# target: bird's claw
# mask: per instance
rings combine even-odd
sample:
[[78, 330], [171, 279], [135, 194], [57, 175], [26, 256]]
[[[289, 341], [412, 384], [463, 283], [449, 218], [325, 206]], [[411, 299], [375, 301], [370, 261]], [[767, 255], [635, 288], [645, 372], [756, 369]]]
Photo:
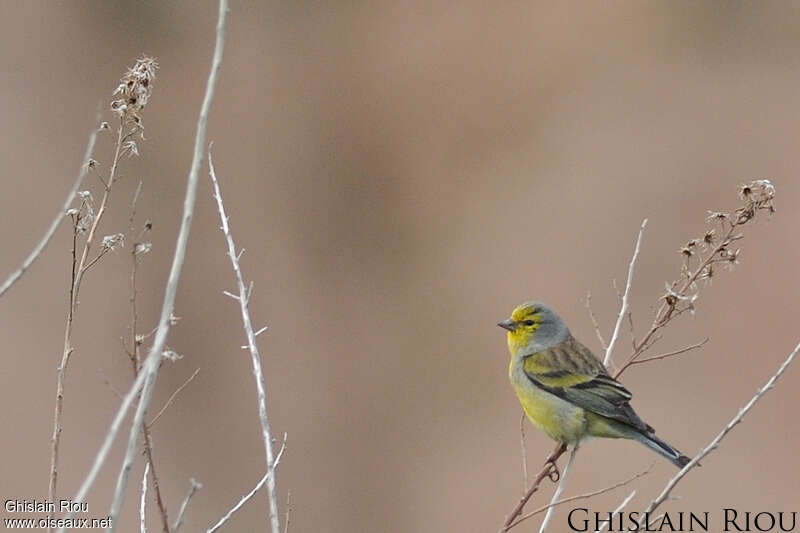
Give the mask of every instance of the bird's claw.
[[555, 461], [551, 460], [548, 463], [550, 467], [547, 476], [550, 480], [554, 483], [558, 482], [560, 478], [560, 472]]

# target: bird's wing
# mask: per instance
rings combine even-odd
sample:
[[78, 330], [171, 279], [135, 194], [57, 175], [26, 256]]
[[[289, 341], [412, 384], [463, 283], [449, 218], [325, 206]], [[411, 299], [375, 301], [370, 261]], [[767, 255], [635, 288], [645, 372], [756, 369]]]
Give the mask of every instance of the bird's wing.
[[571, 338], [556, 346], [533, 354], [525, 358], [523, 365], [524, 372], [534, 385], [564, 400], [594, 413], [623, 422], [643, 431], [649, 432], [653, 430], [637, 416], [628, 403], [633, 396], [625, 387], [608, 375], [604, 366], [587, 348]]

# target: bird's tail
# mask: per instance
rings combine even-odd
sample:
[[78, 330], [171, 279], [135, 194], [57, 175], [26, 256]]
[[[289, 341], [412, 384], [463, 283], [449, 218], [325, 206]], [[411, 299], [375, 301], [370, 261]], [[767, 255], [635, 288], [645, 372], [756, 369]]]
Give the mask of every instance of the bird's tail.
[[637, 432], [635, 439], [656, 452], [663, 456], [679, 468], [683, 468], [691, 459], [664, 441], [655, 436], [655, 434], [650, 432], [646, 433], [641, 433]]

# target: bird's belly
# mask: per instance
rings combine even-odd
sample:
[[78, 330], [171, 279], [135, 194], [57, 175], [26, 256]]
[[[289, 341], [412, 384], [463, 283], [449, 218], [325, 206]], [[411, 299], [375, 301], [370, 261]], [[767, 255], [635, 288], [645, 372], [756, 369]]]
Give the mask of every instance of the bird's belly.
[[536, 387], [525, 377], [526, 382], [519, 384], [512, 379], [514, 387], [524, 411], [531, 422], [555, 440], [567, 443], [575, 443], [585, 435], [586, 429], [586, 419], [584, 409], [578, 407]]

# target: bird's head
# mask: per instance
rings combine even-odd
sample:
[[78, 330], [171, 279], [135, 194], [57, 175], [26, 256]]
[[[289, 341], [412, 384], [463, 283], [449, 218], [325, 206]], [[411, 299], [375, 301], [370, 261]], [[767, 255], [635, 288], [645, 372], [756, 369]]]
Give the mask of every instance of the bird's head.
[[512, 354], [529, 355], [553, 346], [567, 339], [571, 333], [561, 318], [545, 304], [535, 301], [528, 301], [515, 308], [510, 318], [497, 324], [508, 331], [507, 336], [508, 345]]

